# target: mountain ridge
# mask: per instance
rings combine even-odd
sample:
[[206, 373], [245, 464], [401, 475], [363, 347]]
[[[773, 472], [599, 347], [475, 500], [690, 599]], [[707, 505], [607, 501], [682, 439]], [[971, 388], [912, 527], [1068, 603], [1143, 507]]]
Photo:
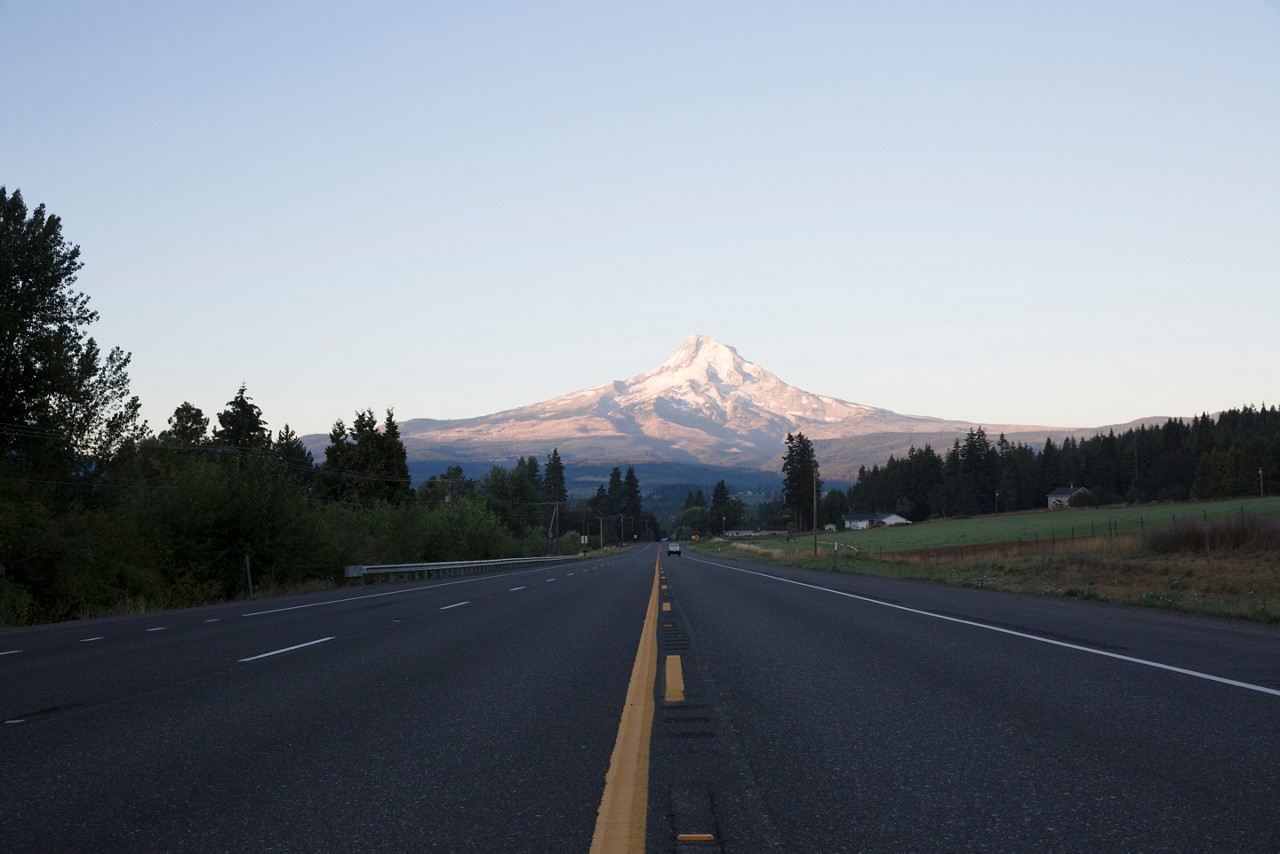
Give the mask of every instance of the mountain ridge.
[[[852, 482], [860, 465], [883, 464], [891, 454], [904, 455], [909, 447], [930, 444], [940, 451], [975, 427], [1029, 444], [1041, 444], [1045, 438], [1086, 437], [1110, 429], [993, 424], [904, 414], [799, 389], [745, 358], [734, 348], [705, 335], [694, 334], [655, 369], [621, 380], [612, 380], [537, 403], [469, 419], [407, 419], [398, 424], [409, 460], [509, 464], [521, 456], [541, 456], [557, 448], [562, 459], [581, 465], [687, 464], [757, 472], [779, 472], [786, 434], [803, 432], [819, 450], [825, 478]], [[322, 456], [328, 436], [303, 437], [316, 456]], [[1130, 424], [1153, 423], [1158, 419], [1138, 419]]]

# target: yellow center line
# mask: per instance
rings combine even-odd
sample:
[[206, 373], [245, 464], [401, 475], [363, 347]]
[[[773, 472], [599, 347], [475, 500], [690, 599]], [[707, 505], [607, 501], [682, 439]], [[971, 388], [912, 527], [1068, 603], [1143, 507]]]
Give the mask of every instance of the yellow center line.
[[683, 703], [685, 699], [684, 690], [684, 683], [681, 657], [677, 655], [667, 655], [665, 659], [664, 702], [671, 703]]
[[659, 565], [655, 563], [654, 580], [631, 677], [599, 809], [590, 851], [596, 854], [607, 852], [645, 852], [650, 736], [654, 712], [654, 688], [657, 672], [657, 623], [659, 584]]

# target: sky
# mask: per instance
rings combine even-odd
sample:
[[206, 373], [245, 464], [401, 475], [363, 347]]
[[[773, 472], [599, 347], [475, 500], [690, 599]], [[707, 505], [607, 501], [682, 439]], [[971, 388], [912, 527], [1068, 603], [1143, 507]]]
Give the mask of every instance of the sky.
[[85, 263], [76, 284], [99, 313], [95, 340], [132, 353], [131, 384], [154, 431], [186, 400], [215, 416], [243, 383], [271, 428], [317, 434], [367, 408], [402, 419], [481, 417], [654, 369], [692, 333], [708, 334], [798, 388], [898, 412], [996, 424], [1086, 427], [1280, 402], [1280, 0], [1081, 2], [365, 2], [95, 2], [0, 0], [5, 66], [0, 87], [0, 184], [58, 215]]

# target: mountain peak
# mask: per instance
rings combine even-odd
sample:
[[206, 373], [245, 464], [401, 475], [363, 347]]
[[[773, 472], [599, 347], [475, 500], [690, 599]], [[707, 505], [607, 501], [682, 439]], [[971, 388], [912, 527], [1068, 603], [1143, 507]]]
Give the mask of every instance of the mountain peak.
[[713, 365], [717, 363], [732, 364], [736, 361], [741, 361], [741, 357], [734, 348], [723, 344], [708, 335], [694, 334], [684, 341], [678, 350], [661, 365], [658, 370], [687, 368], [696, 364]]
[[847, 458], [837, 474], [852, 478], [860, 464], [881, 462], [890, 454], [903, 454], [914, 440], [943, 444], [961, 436], [972, 424], [905, 415], [810, 392], [790, 385], [711, 336], [690, 335], [673, 354], [653, 370], [491, 416], [455, 421], [412, 421], [401, 425], [402, 437], [413, 459], [501, 460], [551, 448], [580, 462], [693, 462], [724, 467], [776, 471], [786, 434], [802, 430], [811, 441], [831, 442]]
[[693, 388], [701, 390], [716, 388], [724, 391], [757, 381], [768, 375], [764, 370], [742, 358], [735, 349], [705, 335], [696, 334], [689, 337], [676, 352], [654, 370], [631, 379], [627, 384], [633, 394], [658, 396], [674, 388]]

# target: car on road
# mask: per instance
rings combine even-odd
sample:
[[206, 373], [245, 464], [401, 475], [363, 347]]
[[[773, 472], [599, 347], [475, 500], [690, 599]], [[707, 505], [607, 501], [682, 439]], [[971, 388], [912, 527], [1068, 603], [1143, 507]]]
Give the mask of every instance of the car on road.
[[681, 545], [677, 542], [669, 542], [667, 546], [667, 552], [668, 556], [674, 555], [679, 557], [681, 554]]

